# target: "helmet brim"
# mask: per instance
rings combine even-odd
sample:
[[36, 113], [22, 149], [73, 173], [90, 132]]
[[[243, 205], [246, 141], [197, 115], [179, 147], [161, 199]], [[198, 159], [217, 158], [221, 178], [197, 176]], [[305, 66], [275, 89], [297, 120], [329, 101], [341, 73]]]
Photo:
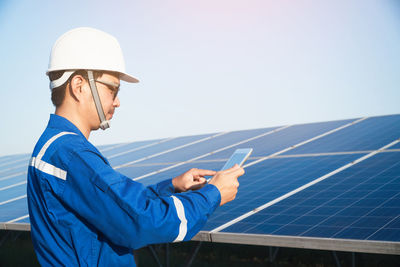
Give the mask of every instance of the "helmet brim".
[[124, 73], [120, 73], [120, 79], [126, 82], [133, 83], [138, 83], [139, 81], [139, 80], [128, 74]]
[[[139, 81], [138, 79], [126, 73], [118, 72], [116, 72], [120, 74], [119, 75], [120, 80], [122, 80], [129, 83], [138, 83]], [[69, 71], [64, 69], [56, 70], [50, 70], [50, 69], [46, 71], [46, 75], [49, 75], [50, 72], [57, 71]], [[99, 70], [97, 71], [101, 71], [103, 70]]]

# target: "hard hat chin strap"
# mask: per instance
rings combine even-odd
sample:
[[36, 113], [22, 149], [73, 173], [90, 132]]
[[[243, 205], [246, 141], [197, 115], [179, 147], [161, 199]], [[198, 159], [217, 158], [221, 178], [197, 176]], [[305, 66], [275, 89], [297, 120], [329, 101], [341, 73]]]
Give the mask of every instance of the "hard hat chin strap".
[[94, 101], [97, 111], [100, 121], [100, 127], [103, 131], [104, 130], [110, 127], [110, 122], [107, 120], [106, 119], [102, 106], [100, 98], [98, 92], [96, 84], [94, 78], [93, 71], [89, 70], [87, 70], [88, 75], [89, 83]]

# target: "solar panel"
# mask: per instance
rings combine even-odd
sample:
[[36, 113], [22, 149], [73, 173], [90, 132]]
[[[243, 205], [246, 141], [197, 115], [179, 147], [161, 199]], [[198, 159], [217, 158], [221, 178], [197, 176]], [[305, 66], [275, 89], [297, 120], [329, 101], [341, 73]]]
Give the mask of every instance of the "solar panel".
[[240, 189], [235, 202], [228, 203], [225, 207], [220, 209], [210, 218], [205, 227], [206, 230], [211, 230], [255, 209], [256, 208], [285, 194], [327, 173], [336, 169], [346, 163], [355, 159], [356, 155], [347, 155], [345, 156], [305, 157], [299, 158], [271, 159], [250, 167], [246, 168], [246, 175], [240, 181]]
[[27, 162], [29, 161], [30, 155], [22, 155], [15, 158], [12, 158], [2, 163], [0, 163], [0, 176], [4, 176], [2, 175], [8, 172], [9, 173], [14, 173], [16, 169], [25, 167], [27, 166], [26, 163]]
[[13, 186], [18, 183], [26, 181], [26, 177], [27, 173], [25, 172], [21, 172], [17, 173], [5, 176], [1, 176], [0, 181], [0, 192], [5, 190], [7, 189], [1, 189], [6, 187], [9, 188], [9, 186]]
[[[385, 116], [276, 127], [153, 140], [103, 146], [99, 149], [108, 157], [113, 167], [122, 173], [146, 185], [152, 184], [178, 175], [193, 167], [219, 170], [236, 148], [251, 147], [255, 150], [245, 165], [246, 175], [240, 178], [240, 188], [235, 200], [217, 209], [200, 232], [194, 239], [206, 241], [322, 249], [393, 254], [400, 254], [400, 115]], [[29, 230], [29, 220], [26, 199], [26, 172], [29, 155], [0, 157], [0, 229]]]
[[[286, 148], [296, 144], [302, 141], [307, 140], [311, 138], [351, 122], [355, 120], [343, 120], [341, 121], [337, 121], [317, 123], [300, 125], [294, 125], [283, 129], [276, 133], [271, 134], [246, 142], [242, 147], [253, 147], [252, 157], [259, 157], [274, 153], [278, 151]], [[216, 153], [206, 158], [209, 159], [228, 158], [233, 152], [236, 148], [234, 148]]]
[[11, 167], [5, 169], [4, 171], [0, 172], [0, 177], [6, 177], [14, 175], [17, 173], [19, 173], [26, 172], [28, 167], [27, 166], [28, 161], [24, 161], [23, 163], [19, 163], [18, 165]]
[[223, 230], [225, 232], [237, 232], [238, 227], [242, 233], [261, 233], [266, 234], [322, 237], [331, 238], [365, 239], [392, 241], [400, 241], [400, 235], [394, 236], [389, 236], [384, 239], [374, 239], [374, 235], [383, 230], [390, 228], [398, 232], [400, 225], [393, 223], [399, 218], [400, 198], [400, 153], [382, 153], [378, 155], [320, 182], [318, 185], [308, 188], [288, 198], [283, 200], [272, 209], [266, 208], [257, 213], [257, 216], [250, 216], [243, 220], [239, 224], [235, 224]]
[[108, 158], [110, 162], [113, 166], [117, 166], [122, 164], [126, 164], [132, 162], [138, 162], [138, 160], [142, 160], [144, 158], [150, 157], [156, 154], [160, 153], [164, 151], [169, 151], [177, 148], [183, 146], [189, 145], [193, 143], [201, 142], [206, 139], [211, 135], [209, 134], [205, 135], [187, 136], [184, 137], [172, 138], [163, 142], [159, 142], [151, 146], [147, 146], [141, 149], [134, 149], [131, 153], [130, 150], [123, 153], [117, 153], [109, 156]]
[[0, 221], [5, 223], [6, 222], [13, 220], [19, 217], [23, 214], [27, 214], [28, 210], [26, 200], [26, 198], [18, 198], [12, 201], [6, 202], [0, 202], [2, 203], [1, 208], [2, 212], [0, 214]]
[[20, 154], [16, 155], [4, 156], [0, 157], [0, 166], [1, 168], [6, 165], [12, 164], [12, 163], [20, 161], [25, 159], [29, 159], [29, 155], [27, 154]]
[[352, 126], [337, 132], [324, 138], [287, 152], [286, 154], [294, 154], [313, 153], [326, 152], [374, 150], [398, 138], [399, 138], [400, 128], [400, 117], [396, 114], [391, 116], [379, 117], [375, 117], [364, 120]]
[[136, 142], [118, 144], [113, 146], [102, 149], [100, 149], [100, 151], [104, 156], [109, 157], [109, 156], [116, 157], [125, 153], [129, 153], [130, 151], [134, 151], [142, 149], [146, 147], [149, 147], [169, 140], [169, 138], [161, 140], [159, 140], [136, 141]]
[[395, 145], [390, 148], [391, 149], [400, 149], [400, 143], [399, 143]]
[[211, 152], [218, 149], [235, 144], [244, 140], [267, 133], [273, 130], [271, 127], [266, 129], [259, 129], [242, 131], [230, 132], [226, 132], [220, 133], [207, 140], [204, 142], [194, 144], [172, 152], [165, 154], [143, 161], [142, 163], [172, 162], [176, 162], [185, 161], [192, 158], [198, 157]]

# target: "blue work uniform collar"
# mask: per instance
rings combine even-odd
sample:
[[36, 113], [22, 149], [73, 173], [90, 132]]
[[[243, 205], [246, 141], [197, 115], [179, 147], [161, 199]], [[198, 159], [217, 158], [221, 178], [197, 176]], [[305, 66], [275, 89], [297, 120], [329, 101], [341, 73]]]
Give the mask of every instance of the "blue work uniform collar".
[[86, 139], [86, 138], [80, 130], [71, 122], [67, 119], [61, 116], [54, 114], [50, 114], [50, 118], [47, 126], [48, 128], [52, 128], [59, 129], [63, 131], [73, 132], [78, 134], [79, 135], [80, 135]]

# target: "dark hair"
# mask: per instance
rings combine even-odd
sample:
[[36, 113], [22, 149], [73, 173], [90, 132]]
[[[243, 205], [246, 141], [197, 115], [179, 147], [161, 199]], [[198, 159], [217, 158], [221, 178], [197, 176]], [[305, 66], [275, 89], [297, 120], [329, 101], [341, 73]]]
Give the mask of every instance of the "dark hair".
[[[87, 81], [88, 81], [87, 72], [86, 70], [76, 70], [64, 84], [58, 87], [52, 89], [51, 96], [51, 98], [52, 102], [55, 107], [59, 107], [63, 102], [65, 98], [65, 94], [67, 87], [68, 83], [72, 80], [73, 77], [77, 75], [81, 75]], [[61, 70], [62, 71], [55, 71], [48, 73], [50, 81], [53, 81], [58, 79], [63, 75], [65, 71]], [[116, 75], [116, 73], [115, 72], [103, 71], [93, 71], [93, 75], [95, 80], [102, 76], [102, 75], [108, 73], [106, 74]]]

